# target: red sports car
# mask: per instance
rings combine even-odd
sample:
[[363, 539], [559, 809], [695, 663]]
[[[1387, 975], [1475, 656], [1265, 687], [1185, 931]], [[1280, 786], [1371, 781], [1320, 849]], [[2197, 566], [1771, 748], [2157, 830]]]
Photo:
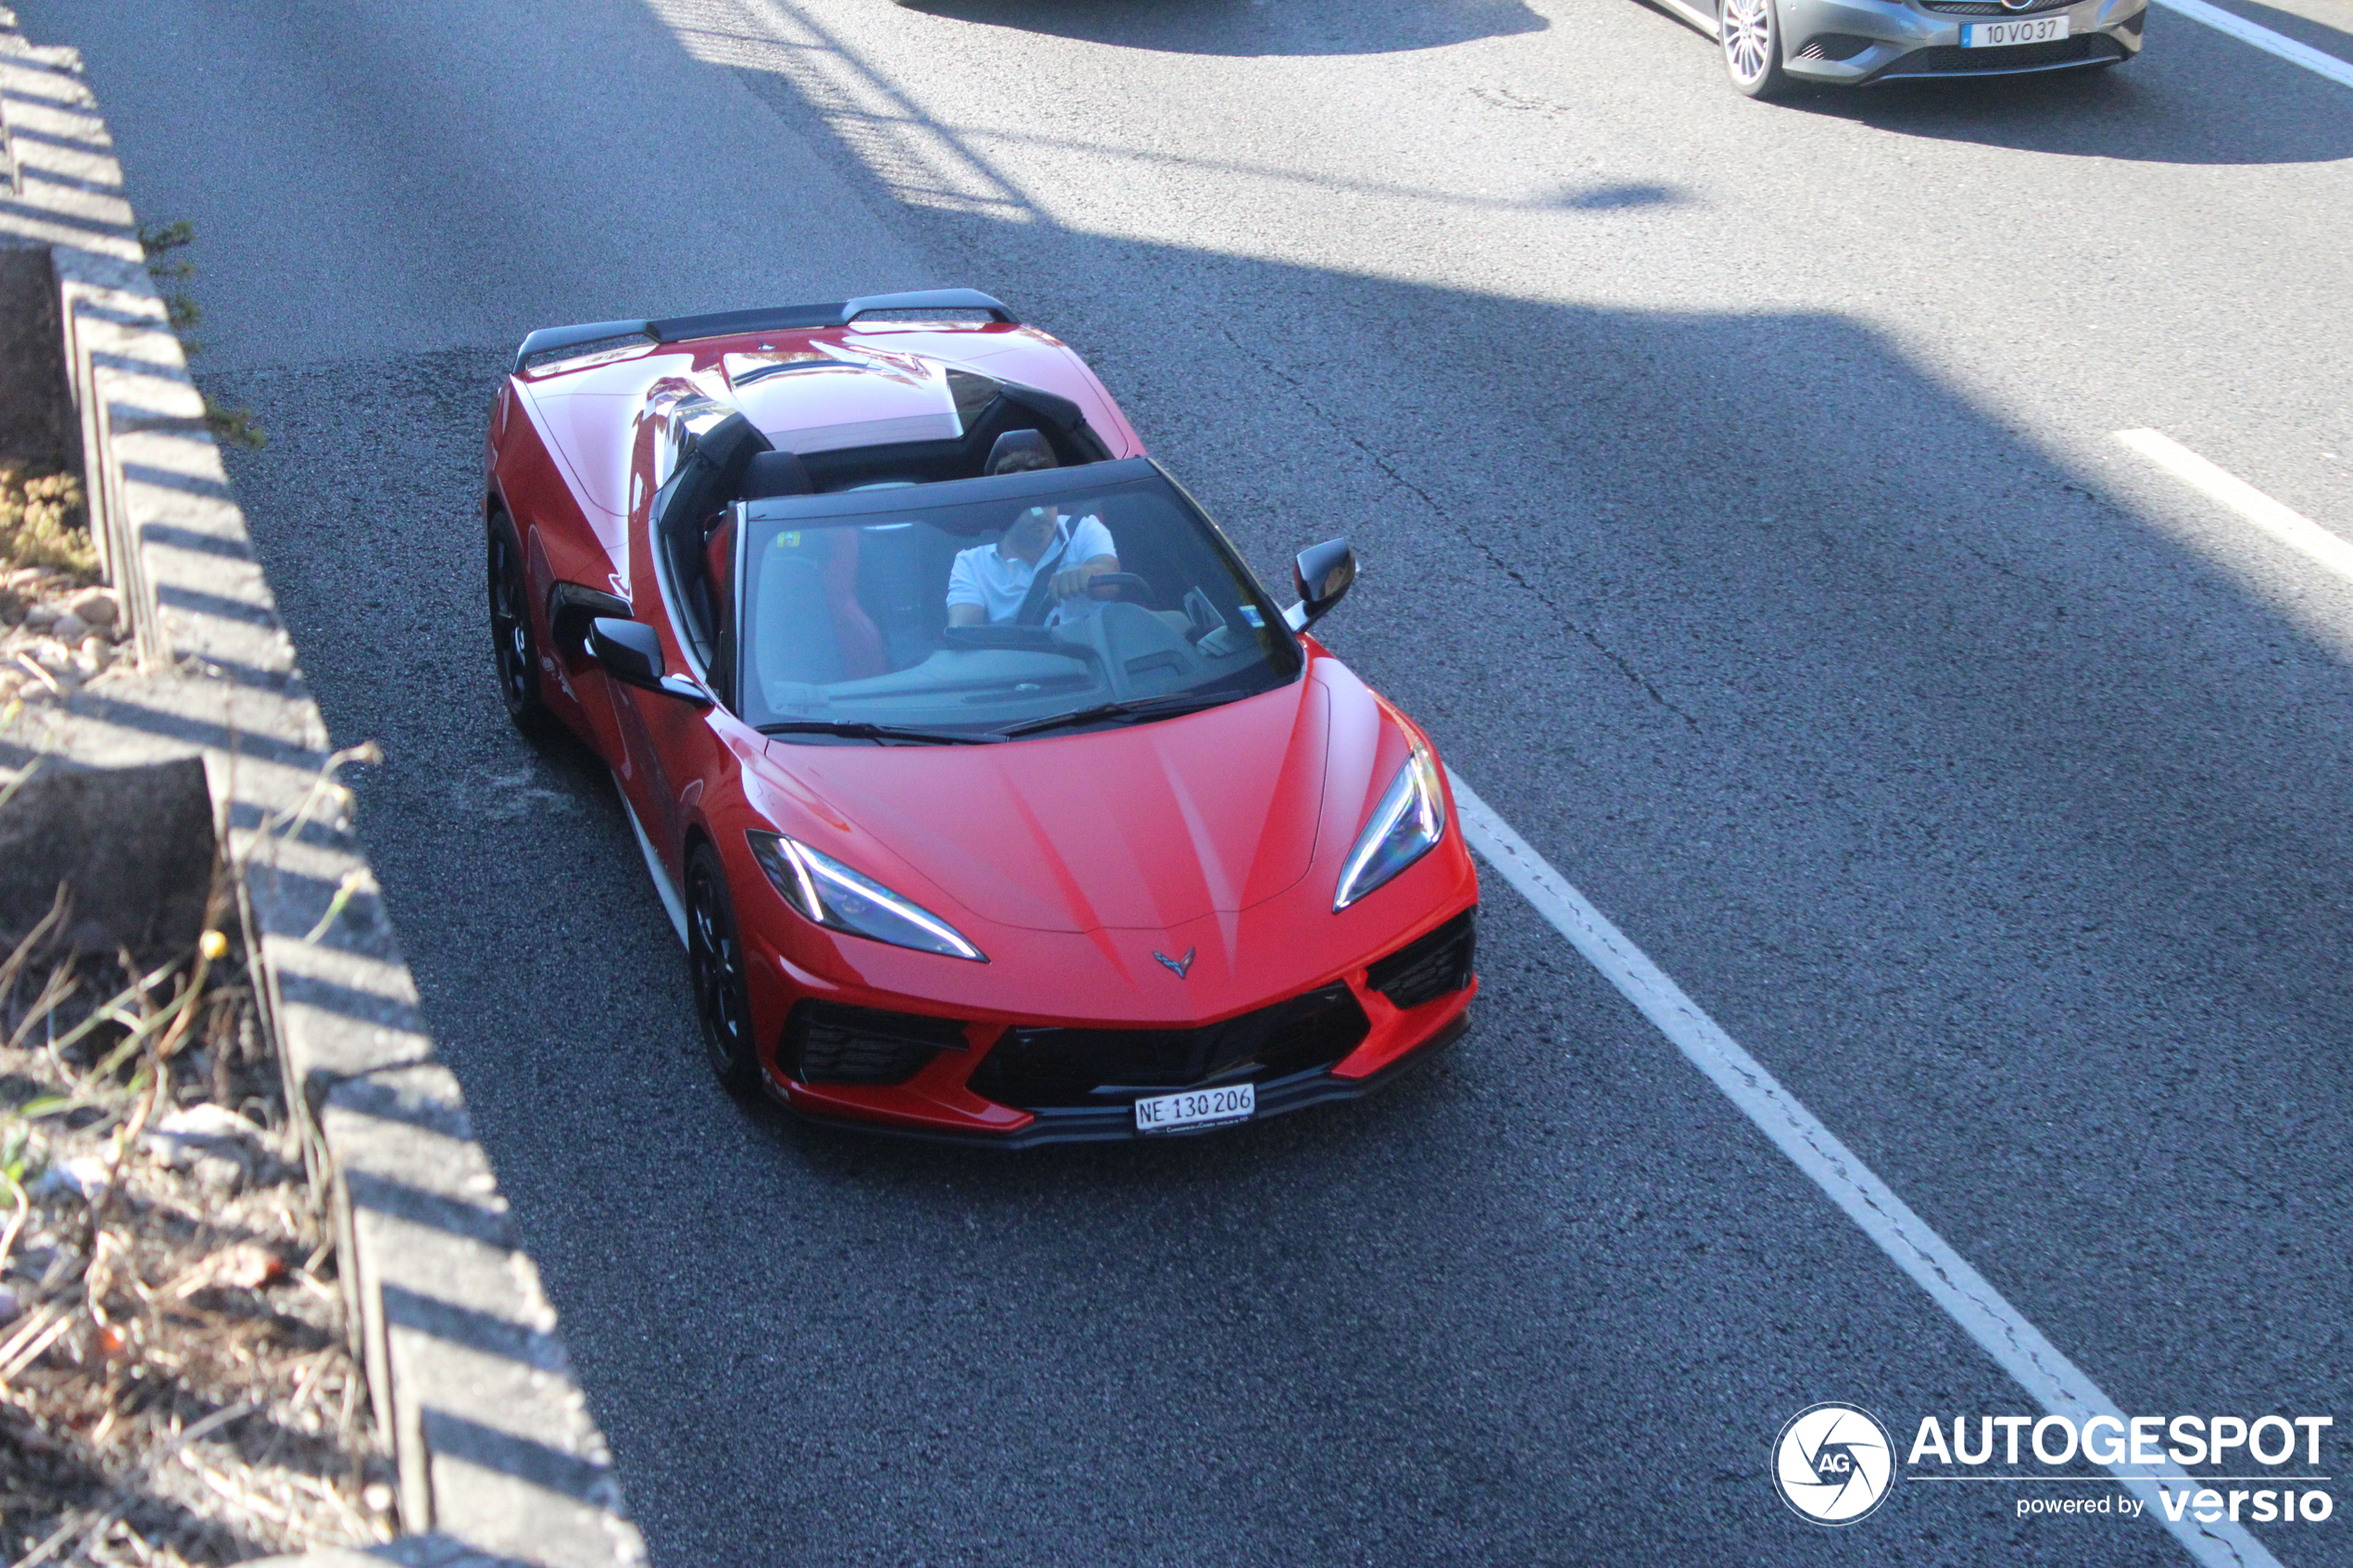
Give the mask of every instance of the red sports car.
[[524, 340], [489, 421], [485, 511], [490, 614], [503, 699], [526, 731], [569, 727], [610, 765], [687, 957], [711, 1063], [731, 1088], [762, 1088], [805, 1115], [1010, 1146], [1198, 1131], [1362, 1094], [1465, 1031], [1473, 993], [1477, 879], [1428, 737], [1305, 633], [1353, 582], [1355, 558], [1340, 539], [1299, 557], [1294, 607], [1278, 608], [1214, 523], [1144, 448], [1101, 384], [1076, 353], [981, 293], [951, 290], [709, 316], [546, 329]]

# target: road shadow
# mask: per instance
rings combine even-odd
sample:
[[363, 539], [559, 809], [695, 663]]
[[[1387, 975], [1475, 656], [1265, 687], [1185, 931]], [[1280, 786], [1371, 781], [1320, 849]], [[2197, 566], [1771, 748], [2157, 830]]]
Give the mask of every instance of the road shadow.
[[2353, 157], [2353, 103], [2338, 85], [2182, 16], [2153, 6], [2144, 55], [2116, 67], [1996, 79], [1891, 81], [1856, 89], [1824, 88], [1800, 94], [1786, 102], [1788, 110], [1848, 119], [1890, 133], [2069, 157], [2184, 165], [2258, 165], [2333, 161]]
[[[2327, 636], [1933, 375], [1892, 337], [1838, 315], [1641, 311], [1516, 298], [932, 208], [901, 219], [946, 282], [995, 286], [1087, 351], [1151, 444], [1271, 581], [1300, 545], [1346, 532], [1369, 565], [1328, 639], [1431, 732], [1480, 790], [2081, 1362], [2137, 1408], [2193, 1408], [2165, 1340], [2190, 1300], [2206, 1358], [2286, 1407], [2322, 1408], [2348, 1377], [2344, 1348], [2267, 1304], [2353, 1298], [2347, 1261], [2280, 1194], [2342, 1190], [2331, 1141], [2271, 1107], [2345, 1103], [2353, 997], [2341, 959], [2353, 864], [2353, 667]], [[227, 461], [333, 731], [382, 736], [389, 761], [361, 785], [361, 821], [419, 984], [661, 1562], [1147, 1562], [1136, 1540], [1248, 1541], [1263, 1562], [1445, 1561], [1667, 1562], [1883, 1560], [1884, 1536], [1762, 1537], [1774, 1507], [1746, 1459], [1657, 1500], [1592, 1507], [1591, 1483], [1677, 1432], [1700, 1454], [1754, 1454], [1779, 1413], [1828, 1385], [1887, 1409], [2008, 1408], [1943, 1321], [1533, 915], [1491, 877], [1479, 1024], [1428, 1073], [1371, 1101], [1189, 1144], [1014, 1157], [794, 1134], [731, 1109], [704, 1067], [677, 946], [605, 780], [570, 752], [528, 747], [499, 715], [480, 600], [481, 397], [509, 346], [205, 377], [271, 426], [272, 445]], [[1918, 135], [2012, 98], [2020, 145], [2098, 154], [2083, 105], [2147, 114], [2139, 87], [2097, 80], [1842, 104]], [[2160, 1562], [2160, 1542], [2045, 1535], [2024, 1547], [1957, 1498], [1906, 1499], [1957, 1561]], [[785, 133], [823, 145], [834, 123], [784, 89]], [[879, 209], [903, 199], [847, 144], [837, 164]], [[1578, 198], [1597, 210], [1659, 205], [1672, 191], [1628, 184]], [[2148, 1213], [2212, 1242], [2149, 1261]]]
[[1326, 5], [1305, 0], [898, 0], [900, 5], [935, 16], [1100, 44], [1163, 52], [1238, 56], [1358, 55], [1419, 50], [1544, 31], [1548, 21], [1519, 0], [1365, 0], [1363, 4]]

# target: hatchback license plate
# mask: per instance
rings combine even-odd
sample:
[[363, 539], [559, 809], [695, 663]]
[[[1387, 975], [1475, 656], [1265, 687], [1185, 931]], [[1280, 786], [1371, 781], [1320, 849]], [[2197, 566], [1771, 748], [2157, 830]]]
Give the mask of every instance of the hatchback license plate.
[[2050, 42], [2070, 36], [2070, 18], [2062, 14], [2024, 19], [1963, 25], [1961, 45], [1970, 48], [2008, 46]]
[[1139, 1133], [1158, 1133], [1202, 1128], [1248, 1120], [1255, 1113], [1254, 1085], [1245, 1084], [1143, 1098], [1135, 1102], [1136, 1127]]

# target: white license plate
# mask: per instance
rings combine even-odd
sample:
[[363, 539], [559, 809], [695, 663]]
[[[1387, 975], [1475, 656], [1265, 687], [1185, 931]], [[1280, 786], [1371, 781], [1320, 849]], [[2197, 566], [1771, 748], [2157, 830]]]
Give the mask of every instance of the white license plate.
[[1139, 1133], [1157, 1133], [1201, 1128], [1248, 1120], [1255, 1113], [1254, 1085], [1242, 1084], [1139, 1099], [1134, 1106], [1136, 1124]]
[[1961, 46], [1970, 48], [2008, 46], [2048, 42], [2070, 36], [2070, 19], [2066, 13], [2057, 15], [1985, 23], [1965, 24], [1961, 30]]

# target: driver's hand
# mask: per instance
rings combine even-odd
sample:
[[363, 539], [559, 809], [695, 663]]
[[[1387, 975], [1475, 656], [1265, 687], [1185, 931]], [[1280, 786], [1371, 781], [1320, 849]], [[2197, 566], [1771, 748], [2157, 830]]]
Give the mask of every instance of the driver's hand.
[[1059, 572], [1053, 578], [1051, 591], [1055, 599], [1066, 599], [1087, 592], [1091, 579], [1099, 574], [1096, 568], [1082, 566]]

